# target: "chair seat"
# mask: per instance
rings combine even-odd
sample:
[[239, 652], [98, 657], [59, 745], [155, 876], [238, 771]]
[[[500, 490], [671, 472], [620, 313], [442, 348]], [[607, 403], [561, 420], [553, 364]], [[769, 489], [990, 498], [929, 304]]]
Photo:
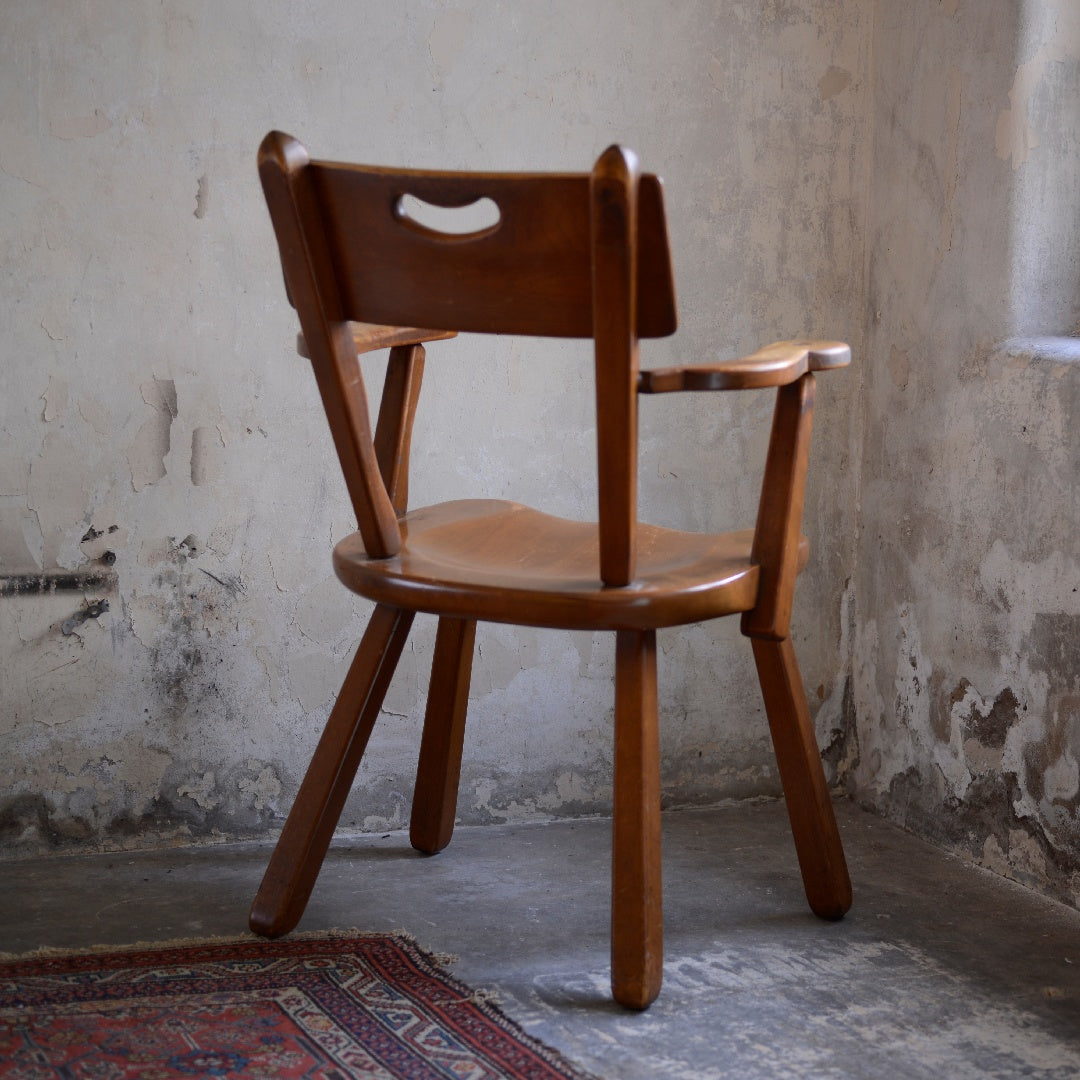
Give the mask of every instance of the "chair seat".
[[[333, 560], [337, 576], [354, 592], [384, 604], [447, 616], [565, 629], [648, 629], [698, 621], [751, 609], [757, 598], [759, 567], [751, 560], [752, 530], [720, 534], [697, 534], [638, 524], [637, 577], [628, 587], [605, 587], [598, 578], [598, 532], [596, 524], [565, 520], [510, 501], [465, 499], [411, 511], [401, 521], [402, 546], [398, 555], [384, 559], [369, 559], [358, 532], [337, 544]], [[803, 537], [800, 546], [800, 566], [805, 564], [809, 546]]]

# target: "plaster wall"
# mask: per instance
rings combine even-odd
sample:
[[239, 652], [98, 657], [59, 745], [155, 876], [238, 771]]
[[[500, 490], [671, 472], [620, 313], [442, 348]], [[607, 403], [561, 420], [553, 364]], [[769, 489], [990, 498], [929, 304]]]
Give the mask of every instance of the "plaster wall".
[[[645, 364], [730, 355], [804, 332], [860, 341], [869, 130], [870, 7], [852, 0], [653, 3], [320, 2], [40, 3], [0, 5], [0, 431], [0, 576], [102, 573], [96, 585], [72, 591], [0, 593], [0, 841], [5, 852], [256, 835], [272, 830], [288, 807], [369, 611], [332, 578], [329, 547], [354, 527], [309, 372], [291, 350], [295, 331], [253, 165], [258, 139], [273, 126], [300, 136], [316, 156], [448, 168], [585, 170], [609, 142], [623, 141], [666, 180], [682, 320], [678, 337], [645, 350]], [[460, 495], [510, 495], [572, 517], [595, 515], [590, 354], [580, 344], [464, 338], [431, 347], [417, 424], [411, 493], [414, 505]], [[604, 811], [610, 795], [611, 638], [486, 626], [478, 636], [460, 805], [463, 822], [500, 821]], [[778, 784], [748, 650], [731, 621], [661, 635], [664, 799], [681, 804], [776, 793]], [[856, 378], [822, 378], [806, 525], [816, 556], [800, 587], [796, 639], [823, 744], [843, 749], [854, 571]], [[767, 394], [644, 402], [640, 508], [647, 521], [701, 530], [751, 523], [771, 404]], [[342, 825], [380, 831], [406, 820], [434, 628], [420, 619], [392, 687]], [[100, 599], [109, 609], [62, 632], [64, 622]]]
[[951, 2], [876, 5], [874, 41], [872, 194], [868, 232], [870, 325], [864, 378], [861, 496], [854, 666], [856, 740], [849, 748], [852, 786], [860, 798], [916, 831], [995, 870], [1075, 904], [1080, 903], [1080, 555], [1077, 544], [1080, 399], [1080, 234], [1076, 226], [1080, 204], [1080, 11], [1074, 3]]

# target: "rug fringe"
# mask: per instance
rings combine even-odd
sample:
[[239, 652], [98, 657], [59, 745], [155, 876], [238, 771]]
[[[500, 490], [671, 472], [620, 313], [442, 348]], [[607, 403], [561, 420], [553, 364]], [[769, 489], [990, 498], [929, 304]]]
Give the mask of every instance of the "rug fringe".
[[[118, 953], [136, 952], [148, 950], [266, 942], [266, 938], [250, 933], [242, 934], [156, 940], [119, 944], [101, 944], [80, 947], [44, 946], [22, 953], [0, 951], [0, 961], [6, 962], [68, 956], [86, 956], [113, 952]], [[311, 940], [330, 940], [357, 937], [402, 939], [440, 964], [452, 963], [454, 958], [443, 959], [450, 954], [431, 954], [422, 949], [411, 934], [403, 930], [387, 931], [365, 931], [354, 928], [292, 932], [288, 937], [288, 941]]]

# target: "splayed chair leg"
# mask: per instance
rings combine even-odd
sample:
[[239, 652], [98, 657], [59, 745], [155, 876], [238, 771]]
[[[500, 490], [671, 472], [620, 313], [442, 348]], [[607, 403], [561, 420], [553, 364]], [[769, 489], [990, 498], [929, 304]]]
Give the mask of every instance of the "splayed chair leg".
[[663, 951], [662, 928], [660, 798], [656, 663], [656, 637], [654, 631], [618, 631], [616, 646], [614, 793], [611, 957], [613, 996], [627, 1008], [644, 1009], [655, 999], [661, 987]]
[[844, 854], [799, 670], [790, 638], [775, 640], [752, 638], [752, 645], [808, 902], [815, 914], [826, 919], [840, 919], [851, 906], [852, 892]]
[[444, 617], [439, 619], [423, 735], [421, 745], [410, 827], [410, 842], [416, 850], [429, 854], [442, 850], [450, 841], [454, 826], [476, 625], [475, 621]]
[[329, 718], [250, 911], [249, 925], [254, 933], [275, 938], [292, 930], [303, 914], [413, 620], [414, 613], [380, 605], [374, 611]]

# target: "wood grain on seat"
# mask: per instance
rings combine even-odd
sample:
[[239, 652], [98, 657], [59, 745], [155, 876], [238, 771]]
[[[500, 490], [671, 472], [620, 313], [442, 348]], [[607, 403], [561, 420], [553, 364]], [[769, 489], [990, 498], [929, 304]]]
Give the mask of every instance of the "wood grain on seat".
[[[401, 522], [403, 542], [399, 555], [389, 559], [368, 558], [359, 534], [353, 534], [338, 544], [334, 552], [335, 572], [347, 587], [374, 600], [437, 614], [454, 614], [466, 607], [480, 620], [569, 629], [638, 629], [676, 625], [744, 611], [756, 598], [759, 568], [751, 559], [753, 530], [722, 534], [689, 533], [638, 524], [637, 574], [632, 587], [605, 587], [598, 577], [598, 535], [595, 523], [576, 522], [548, 515], [516, 503], [492, 500], [467, 500], [411, 511]], [[804, 563], [810, 546], [804, 540], [800, 553]]]

